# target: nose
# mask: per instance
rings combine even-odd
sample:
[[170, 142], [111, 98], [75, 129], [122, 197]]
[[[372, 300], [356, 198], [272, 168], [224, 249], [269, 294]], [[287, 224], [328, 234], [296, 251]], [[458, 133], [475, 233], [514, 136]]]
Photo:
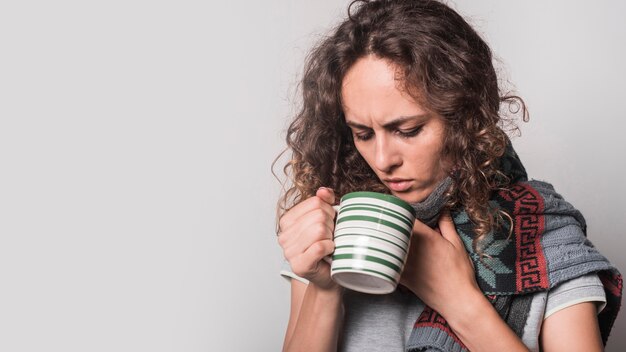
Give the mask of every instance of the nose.
[[385, 138], [388, 137], [384, 135], [382, 136], [377, 136], [376, 140], [374, 165], [379, 171], [387, 173], [391, 172], [394, 169], [402, 164], [402, 158], [400, 153], [389, 138]]

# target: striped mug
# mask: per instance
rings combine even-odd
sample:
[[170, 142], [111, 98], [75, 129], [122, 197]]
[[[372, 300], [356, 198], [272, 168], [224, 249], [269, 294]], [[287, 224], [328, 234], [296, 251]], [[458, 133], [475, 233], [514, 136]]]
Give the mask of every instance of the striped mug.
[[334, 233], [335, 250], [332, 256], [331, 267], [331, 276], [333, 280], [342, 286], [356, 291], [373, 294], [386, 294], [394, 291], [399, 281], [408, 254], [409, 242], [415, 218], [415, 212], [411, 205], [394, 196], [375, 192], [352, 192], [343, 196], [338, 207]]

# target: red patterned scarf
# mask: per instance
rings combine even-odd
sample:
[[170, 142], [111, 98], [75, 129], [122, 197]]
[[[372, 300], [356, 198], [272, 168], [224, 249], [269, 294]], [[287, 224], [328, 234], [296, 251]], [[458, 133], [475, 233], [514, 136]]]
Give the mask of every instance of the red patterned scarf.
[[[509, 214], [513, 221], [488, 235], [481, 243], [483, 253], [489, 255], [482, 257], [472, 249], [472, 239], [476, 236], [466, 211], [459, 210], [452, 213], [457, 230], [475, 266], [478, 285], [492, 303], [503, 319], [518, 336], [522, 336], [533, 293], [548, 290], [565, 281], [590, 273], [597, 273], [605, 288], [607, 305], [598, 316], [603, 343], [607, 340], [621, 304], [622, 288], [622, 276], [608, 260], [600, 254], [586, 237], [586, 223], [580, 212], [567, 202], [547, 183], [527, 180], [526, 173], [514, 150], [510, 147], [501, 161], [502, 167], [513, 181], [512, 186], [493, 195], [490, 205]], [[467, 351], [466, 347], [454, 333], [443, 317], [429, 307], [425, 307], [415, 324], [407, 346], [407, 351]], [[542, 239], [550, 237], [550, 246], [545, 247]], [[512, 236], [508, 237], [512, 225]]]

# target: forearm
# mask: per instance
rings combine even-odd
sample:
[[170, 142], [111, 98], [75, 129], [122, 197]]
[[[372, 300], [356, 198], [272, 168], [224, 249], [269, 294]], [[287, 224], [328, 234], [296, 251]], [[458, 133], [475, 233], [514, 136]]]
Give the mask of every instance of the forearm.
[[456, 312], [447, 314], [450, 318], [445, 317], [452, 329], [470, 351], [508, 351], [512, 352], [519, 351], [528, 351], [528, 349], [519, 338], [501, 318], [495, 309], [481, 293], [475, 293], [473, 299], [465, 301], [472, 303], [467, 303], [460, 307], [456, 308]]
[[283, 351], [287, 352], [300, 351], [336, 351], [339, 332], [343, 318], [342, 289], [323, 290], [312, 284], [309, 284], [306, 290], [298, 316], [296, 324], [292, 331], [286, 336]]

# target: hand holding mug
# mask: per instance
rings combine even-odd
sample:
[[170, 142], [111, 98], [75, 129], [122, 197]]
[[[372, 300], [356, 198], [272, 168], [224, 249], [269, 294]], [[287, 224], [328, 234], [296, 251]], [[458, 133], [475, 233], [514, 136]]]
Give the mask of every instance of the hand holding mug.
[[330, 265], [323, 259], [333, 253], [335, 246], [333, 238], [335, 211], [332, 206], [335, 200], [334, 192], [327, 188], [321, 188], [317, 190], [316, 195], [305, 200], [293, 207], [280, 218], [278, 241], [283, 250], [283, 254], [289, 263], [294, 273], [323, 289], [337, 288], [337, 284], [330, 278]]

